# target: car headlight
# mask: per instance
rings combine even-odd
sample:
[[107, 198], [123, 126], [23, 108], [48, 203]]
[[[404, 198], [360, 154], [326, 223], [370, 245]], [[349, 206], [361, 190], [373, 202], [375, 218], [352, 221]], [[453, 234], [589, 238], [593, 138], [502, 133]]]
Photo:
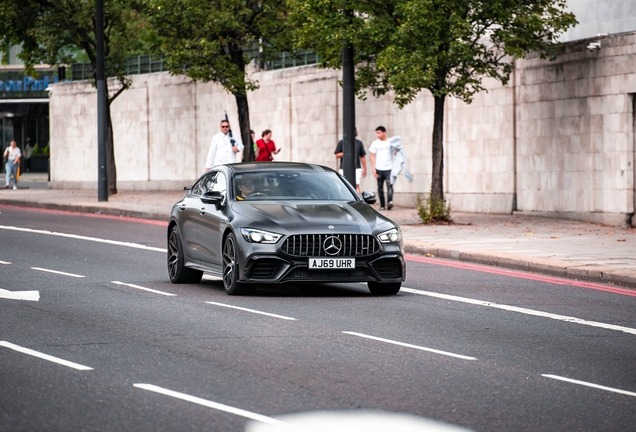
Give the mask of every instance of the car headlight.
[[245, 240], [249, 242], [256, 243], [275, 244], [282, 236], [282, 235], [266, 231], [248, 228], [241, 228], [241, 232]]
[[397, 228], [393, 228], [393, 229], [383, 232], [377, 235], [378, 239], [383, 243], [392, 243], [399, 242], [401, 238], [401, 236], [400, 232]]

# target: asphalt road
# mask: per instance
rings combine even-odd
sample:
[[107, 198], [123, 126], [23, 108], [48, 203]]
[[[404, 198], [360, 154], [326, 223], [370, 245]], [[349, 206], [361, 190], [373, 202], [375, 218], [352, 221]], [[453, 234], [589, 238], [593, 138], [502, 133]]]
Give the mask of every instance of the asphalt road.
[[[0, 431], [204, 431], [243, 431], [248, 423], [276, 425], [278, 416], [313, 411], [373, 410], [411, 414], [478, 431], [603, 430], [619, 431], [636, 430], [636, 298], [634, 291], [439, 260], [410, 257], [407, 263], [408, 279], [397, 297], [371, 297], [363, 284], [325, 284], [260, 288], [254, 297], [228, 297], [218, 281], [206, 280], [196, 285], [173, 285], [167, 280], [164, 225], [160, 223], [0, 207]], [[24, 291], [37, 291], [38, 301], [9, 298], [35, 296]]]

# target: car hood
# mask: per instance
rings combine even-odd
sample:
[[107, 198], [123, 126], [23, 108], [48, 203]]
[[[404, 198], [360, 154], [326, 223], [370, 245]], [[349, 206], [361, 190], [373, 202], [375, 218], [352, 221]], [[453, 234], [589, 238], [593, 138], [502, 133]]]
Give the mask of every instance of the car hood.
[[382, 225], [387, 225], [386, 229], [396, 226], [392, 221], [376, 211], [369, 205], [361, 201], [353, 202], [316, 202], [318, 201], [304, 202], [293, 201], [265, 202], [237, 202], [233, 203], [232, 209], [249, 220], [251, 227], [274, 230], [284, 228], [289, 234], [298, 233], [324, 233], [329, 229], [339, 233], [362, 233], [369, 234], [375, 232]]

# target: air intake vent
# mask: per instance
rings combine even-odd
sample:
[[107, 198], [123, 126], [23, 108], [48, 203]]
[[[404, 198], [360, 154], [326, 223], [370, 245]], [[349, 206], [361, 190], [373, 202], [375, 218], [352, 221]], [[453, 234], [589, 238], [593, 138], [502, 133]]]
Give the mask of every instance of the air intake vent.
[[382, 259], [372, 264], [376, 270], [382, 277], [389, 278], [398, 278], [402, 277], [402, 266], [401, 262], [397, 259]]
[[259, 259], [255, 260], [251, 268], [249, 277], [253, 279], [262, 279], [272, 277], [277, 270], [279, 266], [280, 262], [277, 260]]

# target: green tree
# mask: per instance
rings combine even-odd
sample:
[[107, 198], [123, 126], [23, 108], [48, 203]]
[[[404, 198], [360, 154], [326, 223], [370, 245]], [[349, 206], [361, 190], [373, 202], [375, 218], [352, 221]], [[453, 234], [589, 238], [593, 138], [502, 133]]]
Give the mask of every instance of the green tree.
[[[46, 64], [58, 66], [76, 63], [78, 59], [87, 58], [96, 72], [96, 56], [95, 27], [96, 5], [95, 0], [1, 0], [0, 5], [0, 43], [23, 46], [20, 58], [24, 61], [27, 73], [32, 71], [35, 64]], [[107, 116], [108, 131], [107, 148], [107, 169], [109, 194], [117, 194], [116, 173], [110, 105], [131, 83], [125, 74], [125, 61], [129, 55], [141, 49], [144, 42], [139, 36], [143, 31], [143, 19], [130, 6], [130, 2], [125, 0], [104, 0], [104, 18], [106, 76], [116, 77], [116, 88], [109, 91]]]
[[[566, 11], [566, 0], [384, 0], [290, 0], [290, 20], [296, 27], [297, 47], [317, 50], [324, 67], [341, 68], [341, 43], [346, 40], [354, 46], [357, 67], [356, 86], [359, 96], [364, 98], [368, 91], [377, 96], [393, 91], [395, 103], [401, 108], [408, 104], [424, 89], [429, 90], [434, 99], [434, 121], [432, 139], [432, 171], [431, 194], [438, 200], [444, 201], [443, 180], [443, 141], [444, 107], [446, 96], [453, 96], [470, 104], [474, 95], [484, 89], [482, 82], [484, 78], [494, 78], [506, 84], [514, 67], [514, 60], [536, 51], [544, 58], [554, 56], [557, 51], [559, 34], [577, 23], [574, 15]], [[355, 13], [345, 16], [343, 8]]]
[[248, 92], [258, 88], [258, 83], [248, 78], [245, 69], [250, 60], [246, 53], [250, 50], [260, 50], [260, 59], [268, 59], [275, 51], [291, 47], [291, 40], [287, 25], [286, 0], [143, 0], [144, 12], [160, 38], [161, 42], [156, 51], [166, 58], [167, 67], [174, 74], [184, 74], [193, 79], [205, 82], [213, 81], [222, 85], [236, 100], [242, 141], [245, 145], [244, 156], [246, 161], [254, 161], [254, 154], [250, 142], [250, 127], [248, 97]]

